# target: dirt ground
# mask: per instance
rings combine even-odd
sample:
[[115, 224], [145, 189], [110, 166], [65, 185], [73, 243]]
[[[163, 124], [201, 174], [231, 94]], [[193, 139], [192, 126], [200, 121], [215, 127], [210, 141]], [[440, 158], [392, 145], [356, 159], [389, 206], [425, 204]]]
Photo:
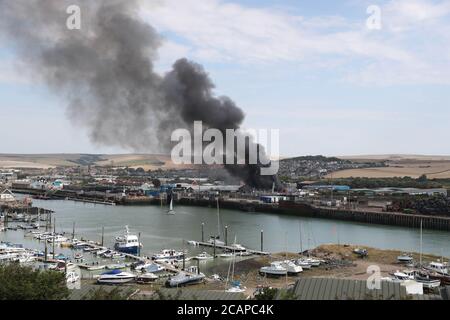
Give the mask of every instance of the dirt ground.
[[[293, 276], [277, 278], [267, 278], [259, 275], [259, 268], [268, 264], [273, 261], [288, 259], [300, 258], [299, 254], [288, 254], [282, 253], [274, 254], [270, 256], [258, 257], [236, 263], [235, 268], [235, 280], [239, 280], [243, 286], [247, 287], [246, 294], [252, 296], [258, 286], [270, 286], [276, 288], [284, 288], [295, 283], [298, 278], [311, 277], [328, 277], [346, 279], [366, 280], [371, 274], [367, 273], [368, 267], [375, 265], [379, 267], [381, 272], [381, 276], [385, 277], [396, 271], [407, 269], [407, 267], [397, 262], [397, 257], [403, 252], [392, 250], [382, 250], [363, 246], [335, 245], [323, 245], [309, 252], [311, 256], [326, 261], [318, 267], [305, 270], [298, 276]], [[217, 290], [224, 290], [226, 285], [222, 282], [210, 282], [204, 285], [202, 289]], [[368, 257], [362, 259], [352, 252], [356, 248], [363, 248], [368, 250]], [[423, 255], [422, 259], [424, 263], [438, 260], [440, 257], [428, 255]], [[227, 270], [214, 270], [221, 275], [227, 275]], [[419, 259], [419, 254], [413, 252], [413, 257], [417, 262]]]

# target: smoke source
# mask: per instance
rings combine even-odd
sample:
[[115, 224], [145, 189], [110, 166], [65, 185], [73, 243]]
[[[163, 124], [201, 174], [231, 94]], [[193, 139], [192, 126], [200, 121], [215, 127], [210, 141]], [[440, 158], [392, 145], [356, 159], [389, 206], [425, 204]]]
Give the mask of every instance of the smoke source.
[[[175, 62], [172, 69], [164, 77], [155, 72], [153, 62], [157, 57], [157, 52], [163, 40], [152, 27], [139, 17], [137, 0], [13, 0], [0, 0], [0, 35], [12, 43], [32, 78], [46, 83], [53, 92], [64, 96], [68, 102], [67, 115], [76, 123], [88, 128], [90, 139], [95, 143], [120, 147], [141, 152], [166, 153], [171, 148], [170, 135], [175, 128], [191, 128], [193, 121], [202, 121], [206, 126], [224, 131], [239, 128], [245, 116], [242, 110], [228, 97], [217, 97], [213, 94], [214, 84], [201, 66], [186, 59], [181, 59]], [[264, 189], [271, 188], [274, 181], [278, 187], [277, 177], [259, 175], [259, 165], [232, 165], [226, 167], [230, 173], [239, 177], [252, 187]], [[67, 7], [75, 4], [81, 8], [82, 30], [70, 30], [66, 27]]]

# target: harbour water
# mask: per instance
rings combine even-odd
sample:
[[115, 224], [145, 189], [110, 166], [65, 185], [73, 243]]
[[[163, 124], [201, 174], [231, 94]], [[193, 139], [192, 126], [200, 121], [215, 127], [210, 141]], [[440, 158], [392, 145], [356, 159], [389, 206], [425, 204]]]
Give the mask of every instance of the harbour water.
[[[128, 225], [132, 232], [141, 236], [140, 240], [143, 244], [142, 254], [149, 256], [163, 248], [185, 249], [197, 252], [205, 249], [199, 248], [189, 248], [184, 241], [191, 240], [201, 241], [201, 223], [205, 223], [204, 228], [205, 239], [218, 232], [217, 208], [175, 206], [176, 215], [166, 215], [167, 208], [156, 206], [109, 206], [59, 200], [34, 200], [32, 205], [55, 210], [56, 231], [71, 234], [74, 221], [76, 225], [76, 237], [97, 241], [101, 240], [102, 227], [104, 227], [105, 246], [113, 247], [115, 237], [124, 232], [124, 226]], [[420, 250], [420, 239], [419, 230], [400, 227], [364, 224], [348, 222], [289, 216], [282, 216], [274, 214], [235, 211], [222, 209], [220, 213], [220, 225], [223, 240], [223, 227], [228, 225], [228, 242], [232, 243], [236, 236], [237, 242], [251, 249], [260, 250], [261, 230], [264, 230], [264, 251], [275, 252], [287, 251], [296, 252], [327, 243], [354, 244], [363, 245], [385, 249], [394, 249], [411, 252]], [[450, 233], [431, 230], [423, 230], [423, 252], [450, 257]], [[23, 231], [0, 232], [0, 241], [7, 241], [15, 243], [21, 243], [30, 248], [36, 247], [36, 241], [23, 237]]]

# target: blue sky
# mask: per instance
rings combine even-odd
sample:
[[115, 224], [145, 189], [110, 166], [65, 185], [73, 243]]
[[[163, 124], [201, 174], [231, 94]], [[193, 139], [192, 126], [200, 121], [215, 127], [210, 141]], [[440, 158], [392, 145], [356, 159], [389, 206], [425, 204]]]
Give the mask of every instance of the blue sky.
[[[450, 154], [449, 138], [450, 99], [450, 1], [414, 0], [369, 1], [347, 0], [340, 1], [202, 0], [167, 0], [149, 1], [141, 0], [141, 16], [163, 34], [165, 39], [157, 65], [159, 72], [164, 73], [176, 59], [185, 56], [204, 65], [216, 83], [217, 93], [230, 96], [246, 112], [245, 128], [272, 128], [280, 130], [280, 151], [283, 156], [309, 154], [344, 155], [391, 153]], [[0, 152], [6, 153], [83, 152], [133, 152], [112, 146], [97, 146], [89, 141], [86, 131], [67, 120], [65, 114], [65, 101], [52, 95], [37, 80], [24, 77], [20, 62], [9, 49], [9, 44], [0, 40], [0, 132], [4, 138]], [[368, 15], [366, 11], [369, 5], [378, 5], [381, 11], [381, 30], [369, 30], [366, 25]]]

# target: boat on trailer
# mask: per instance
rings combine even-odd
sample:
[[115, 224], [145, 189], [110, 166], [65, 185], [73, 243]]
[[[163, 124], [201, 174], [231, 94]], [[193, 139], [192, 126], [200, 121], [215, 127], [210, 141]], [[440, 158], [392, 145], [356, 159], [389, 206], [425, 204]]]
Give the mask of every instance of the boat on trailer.
[[131, 282], [135, 280], [136, 276], [136, 275], [133, 274], [128, 272], [124, 272], [120, 270], [111, 270], [113, 271], [106, 272], [101, 274], [97, 280], [98, 283], [103, 284], [121, 284]]

